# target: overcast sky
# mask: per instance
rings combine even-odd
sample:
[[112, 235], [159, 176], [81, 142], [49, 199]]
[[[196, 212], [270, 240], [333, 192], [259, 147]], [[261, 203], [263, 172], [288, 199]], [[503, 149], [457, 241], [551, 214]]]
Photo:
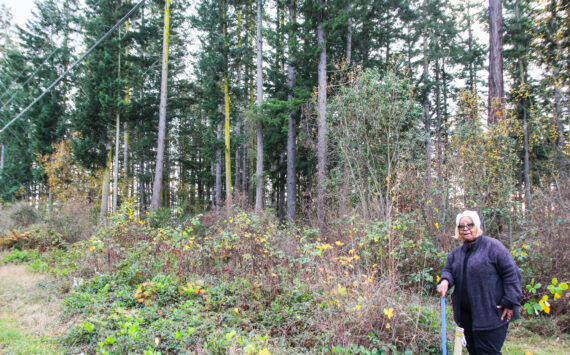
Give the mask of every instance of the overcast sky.
[[0, 0], [0, 2], [6, 5], [10, 10], [13, 16], [12, 22], [15, 26], [17, 24], [23, 26], [27, 19], [31, 17], [31, 12], [34, 5], [34, 0]]

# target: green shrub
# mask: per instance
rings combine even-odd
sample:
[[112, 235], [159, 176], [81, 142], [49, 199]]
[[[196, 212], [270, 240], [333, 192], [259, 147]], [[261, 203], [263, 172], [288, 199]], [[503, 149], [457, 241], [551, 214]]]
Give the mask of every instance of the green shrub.
[[25, 264], [39, 260], [40, 256], [38, 250], [15, 250], [9, 254], [2, 259], [0, 263], [3, 264], [11, 263], [16, 264]]
[[150, 226], [154, 228], [163, 227], [169, 224], [170, 220], [172, 216], [172, 212], [170, 209], [166, 208], [161, 208], [155, 211], [154, 211], [147, 215], [146, 221], [148, 222]]

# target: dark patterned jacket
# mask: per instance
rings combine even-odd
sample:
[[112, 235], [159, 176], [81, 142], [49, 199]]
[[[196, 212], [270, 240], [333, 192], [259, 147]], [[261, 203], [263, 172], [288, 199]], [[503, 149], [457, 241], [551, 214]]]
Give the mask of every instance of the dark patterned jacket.
[[[441, 276], [441, 280], [446, 279], [449, 283], [449, 288], [455, 286], [452, 296], [452, 303], [455, 322], [460, 326], [469, 328], [470, 325], [460, 323], [462, 309], [460, 295], [467, 295], [471, 311], [472, 322], [471, 326], [473, 331], [482, 331], [495, 329], [507, 323], [506, 317], [501, 321], [502, 309], [498, 309], [497, 304], [515, 311], [510, 321], [520, 318], [518, 307], [522, 298], [521, 277], [518, 268], [509, 252], [502, 243], [495, 239], [484, 236], [480, 236], [470, 244], [466, 242], [452, 250], [447, 257]], [[464, 262], [468, 249], [472, 247], [466, 267], [464, 271]]]

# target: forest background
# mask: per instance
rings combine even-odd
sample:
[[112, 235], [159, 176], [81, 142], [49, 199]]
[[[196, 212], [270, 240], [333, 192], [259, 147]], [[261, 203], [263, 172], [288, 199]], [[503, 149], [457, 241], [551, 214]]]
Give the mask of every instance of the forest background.
[[[2, 248], [14, 250], [6, 260], [25, 260], [38, 270], [51, 270], [67, 293], [66, 314], [77, 322], [64, 336], [66, 346], [83, 351], [116, 352], [281, 352], [437, 352], [437, 316], [429, 301], [447, 252], [453, 248], [454, 215], [466, 208], [480, 212], [485, 233], [502, 241], [511, 251], [523, 274], [525, 329], [554, 337], [568, 333], [569, 223], [569, 2], [517, 0], [480, 2], [331, 0], [313, 1], [112, 1], [37, 1], [33, 16], [24, 26], [12, 27], [9, 9], [1, 7], [0, 71], [1, 117], [0, 196], [2, 200]], [[475, 35], [482, 31], [490, 38], [486, 44]]]

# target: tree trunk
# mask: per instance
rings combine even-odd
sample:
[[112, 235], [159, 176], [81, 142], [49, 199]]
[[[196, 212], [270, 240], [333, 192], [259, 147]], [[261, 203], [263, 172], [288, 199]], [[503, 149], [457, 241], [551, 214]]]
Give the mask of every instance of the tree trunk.
[[317, 38], [320, 51], [318, 62], [318, 82], [317, 105], [318, 114], [317, 133], [317, 216], [319, 232], [319, 236], [323, 239], [326, 234], [326, 207], [327, 191], [326, 187], [327, 167], [327, 134], [326, 111], [327, 94], [326, 53], [326, 35], [324, 29], [324, 9], [326, 4], [325, 0], [320, 0], [321, 9], [319, 11], [319, 22], [317, 32]]
[[[527, 107], [528, 99], [524, 98], [519, 101], [519, 108], [522, 112], [524, 135], [524, 169], [523, 167], [524, 175], [524, 182], [525, 200], [526, 208], [528, 209], [532, 202], [530, 175], [529, 139], [528, 124], [528, 111]], [[526, 79], [526, 66], [523, 58], [519, 57], [518, 60], [520, 80], [520, 90], [526, 90], [525, 77]], [[517, 22], [520, 22], [520, 14], [519, 1], [515, 1], [515, 17]], [[522, 54], [520, 42], [517, 46], [519, 50]]]
[[[349, 188], [348, 184], [349, 172], [346, 163], [342, 163], [340, 168], [343, 175], [341, 189], [339, 199], [339, 216], [344, 216], [347, 214], [348, 204], [348, 194]], [[352, 19], [351, 14], [352, 4], [352, 0], [349, 0], [347, 7], [348, 21], [347, 28], [346, 59], [346, 67], [348, 70], [351, 66], [352, 38]]]
[[503, 98], [504, 94], [503, 81], [503, 29], [502, 6], [502, 0], [489, 0], [489, 28], [490, 32], [489, 49], [489, 93], [488, 104], [489, 108], [488, 115], [488, 124], [490, 125], [495, 123], [503, 117]]
[[[241, 190], [241, 156], [240, 154], [241, 148], [239, 144], [236, 145], [235, 154], [235, 166], [234, 170], [235, 182], [236, 189]], [[236, 122], [236, 138], [241, 136], [241, 123], [242, 119], [241, 115], [238, 115]], [[239, 142], [239, 138], [238, 138], [238, 142]]]
[[224, 108], [225, 122], [224, 128], [225, 148], [225, 167], [226, 189], [226, 201], [225, 201], [228, 214], [230, 213], [232, 202], [232, 195], [231, 172], [231, 162], [230, 139], [230, 111], [229, 88], [227, 73], [224, 82], [224, 100], [225, 104]]
[[144, 211], [146, 211], [146, 195], [145, 188], [146, 190], [145, 183], [144, 175], [145, 171], [144, 166], [144, 162], [141, 158], [139, 165], [139, 173], [140, 177], [139, 179], [140, 201], [140, 208], [141, 216]]
[[120, 142], [120, 115], [118, 112], [116, 115], [116, 120], [115, 143], [115, 153], [113, 165], [113, 193], [112, 212], [115, 213], [117, 212], [117, 208], [118, 188], [119, 164]]
[[[241, 190], [241, 168], [240, 153], [241, 147], [238, 142], [235, 149], [235, 166], [234, 170], [235, 178], [235, 183], [236, 189]], [[240, 9], [237, 9], [237, 25], [238, 49], [241, 49], [242, 45], [241, 34], [241, 18], [242, 14]], [[241, 113], [239, 113], [236, 122], [236, 137], [239, 141], [241, 134], [241, 126], [242, 118]], [[242, 63], [241, 59], [237, 66], [237, 88], [242, 84]], [[243, 93], [247, 92], [247, 88], [244, 88]], [[241, 105], [241, 102], [238, 104]]]
[[[296, 213], [295, 209], [296, 205], [296, 125], [297, 127], [295, 111], [290, 111], [289, 116], [287, 144], [287, 179], [286, 183], [287, 199], [287, 221], [294, 222], [296, 218]], [[296, 41], [295, 30], [291, 30], [289, 34], [289, 44], [288, 48], [289, 54], [289, 59], [287, 67], [288, 77], [288, 100], [291, 102], [293, 98], [293, 90], [295, 85], [296, 75], [294, 48]], [[293, 26], [296, 22], [296, 0], [289, 0], [289, 20]]]
[[159, 111], [159, 126], [156, 164], [151, 207], [154, 210], [158, 210], [161, 205], [161, 193], [165, 144], [167, 102], [168, 64], [168, 49], [170, 26], [170, 0], [165, 0], [164, 17], [164, 26], [163, 45], [162, 62], [161, 85], [161, 89]]
[[229, 69], [227, 64], [229, 61], [229, 49], [227, 35], [227, 14], [224, 14], [224, 41], [225, 43], [224, 52], [226, 63], [223, 85], [224, 97], [224, 135], [225, 149], [224, 153], [225, 161], [225, 175], [226, 195], [225, 204], [229, 216], [232, 203], [232, 194], [231, 171], [231, 156], [230, 133], [230, 103], [229, 88], [228, 75]]
[[[554, 100], [555, 108], [554, 117], [558, 138], [557, 150], [559, 165], [559, 179], [560, 177], [559, 188], [562, 196], [565, 197], [567, 180], [567, 157], [564, 152], [566, 148], [566, 141], [564, 131], [564, 121], [562, 111], [562, 95], [559, 87], [555, 84], [555, 95]], [[556, 69], [554, 78], [559, 78], [560, 74], [558, 69]]]
[[[216, 176], [215, 181], [215, 207], [221, 207], [222, 203], [222, 176], [221, 178], [222, 164], [221, 150], [219, 147], [216, 151], [216, 161], [215, 172]], [[222, 123], [220, 122], [217, 128], [217, 134], [218, 142], [221, 142], [222, 138]]]
[[4, 160], [5, 146], [2, 142], [1, 146], [0, 157], [0, 170], [3, 170], [4, 168]]
[[423, 63], [423, 78], [425, 90], [424, 97], [424, 118], [425, 122], [426, 142], [426, 188], [429, 200], [431, 197], [431, 153], [431, 119], [429, 99], [429, 74], [427, 33], [426, 33], [424, 38], [423, 49], [424, 54]]
[[112, 164], [112, 152], [109, 141], [108, 143], [107, 141], [108, 157], [103, 177], [101, 201], [100, 219], [102, 220], [106, 217], [108, 210], [109, 191], [110, 177], [110, 168]]
[[[113, 166], [113, 187], [112, 208], [112, 212], [116, 214], [117, 210], [118, 187], [119, 165], [120, 139], [120, 115], [119, 108], [117, 108], [116, 116], [115, 145], [115, 152]], [[119, 42], [118, 67], [118, 81], [121, 77], [121, 47]], [[118, 36], [120, 41], [120, 27]], [[120, 89], [117, 95], [120, 96]]]
[[[251, 203], [250, 194], [249, 183], [250, 185], [249, 163], [248, 144], [246, 139], [244, 139], [242, 150], [242, 191], [246, 194], [248, 198], [248, 202]], [[244, 137], [248, 137], [247, 130], [248, 125], [244, 125], [243, 129], [244, 131]]]
[[[256, 153], [257, 151], [256, 177], [256, 195], [255, 210], [259, 212], [263, 209], [264, 188], [263, 167], [264, 154], [263, 149], [264, 149], [263, 134], [263, 124], [260, 118], [257, 119], [257, 146]], [[262, 26], [262, 0], [257, 0], [257, 101], [256, 105], [257, 105], [258, 114], [261, 114], [261, 106], [263, 102], [263, 96], [262, 57], [263, 53], [262, 48], [262, 36], [261, 32]]]
[[213, 209], [216, 205], [216, 185], [215, 181], [217, 180], [216, 177], [216, 169], [215, 167], [216, 163], [213, 159], [210, 164], [210, 174], [214, 179], [214, 184], [208, 189], [208, 193], [210, 196], [210, 204]]
[[443, 162], [442, 151], [442, 134], [441, 130], [442, 124], [443, 118], [442, 120], [441, 85], [441, 81], [442, 77], [440, 63], [441, 58], [436, 58], [435, 65], [435, 70], [436, 76], [435, 80], [436, 86], [436, 129], [435, 131], [437, 148], [436, 146], [437, 162], [437, 174], [438, 180], [441, 184], [443, 182], [442, 173], [442, 166]]
[[347, 7], [348, 20], [347, 27], [347, 34], [346, 55], [346, 68], [350, 68], [351, 63], [352, 41], [352, 20], [351, 13], [353, 4], [352, 3], [353, 0], [349, 0]]
[[[281, 171], [279, 174], [278, 183], [278, 207], [279, 205], [278, 214], [280, 222], [281, 223], [283, 223], [285, 215], [285, 187], [286, 183], [285, 182], [284, 175]], [[279, 158], [279, 164], [280, 166], [284, 163], [285, 159], [285, 152], [282, 151]]]
[[124, 192], [125, 190], [124, 196], [127, 197], [132, 196], [132, 188], [130, 194], [129, 191], [128, 174], [128, 141], [129, 143], [128, 127], [127, 122], [124, 122], [123, 127], [123, 140], [124, 144], [123, 149], [123, 180], [125, 184]]
[[[468, 1], [466, 6], [467, 16], [468, 38], [468, 53], [473, 54], [473, 31], [471, 21], [472, 21], [470, 11], [471, 7], [471, 3], [472, 2]], [[468, 85], [471, 92], [475, 94], [476, 86], [476, 71], [474, 59], [471, 59], [468, 65], [469, 73], [469, 80]]]
[[[128, 125], [126, 121], [123, 124], [123, 139], [124, 143], [123, 150], [123, 179], [124, 185], [123, 196], [126, 198], [132, 195], [128, 192], [134, 190], [134, 180], [132, 186], [128, 181], [128, 142], [129, 138], [128, 131]], [[125, 95], [125, 103], [128, 108], [130, 101], [130, 92], [129, 75], [127, 72], [126, 76]], [[125, 28], [126, 34], [128, 34], [130, 29], [130, 19], [126, 19]], [[130, 53], [130, 48], [128, 44], [125, 48], [125, 56], [128, 60]], [[126, 67], [128, 68], [130, 62], [126, 61]], [[127, 0], [127, 4], [130, 4], [130, 0]]]
[[529, 145], [529, 138], [527, 112], [526, 107], [523, 106], [523, 116], [524, 138], [524, 170], [525, 192], [525, 199], [527, 210], [532, 202], [531, 188], [530, 175], [530, 168]]

